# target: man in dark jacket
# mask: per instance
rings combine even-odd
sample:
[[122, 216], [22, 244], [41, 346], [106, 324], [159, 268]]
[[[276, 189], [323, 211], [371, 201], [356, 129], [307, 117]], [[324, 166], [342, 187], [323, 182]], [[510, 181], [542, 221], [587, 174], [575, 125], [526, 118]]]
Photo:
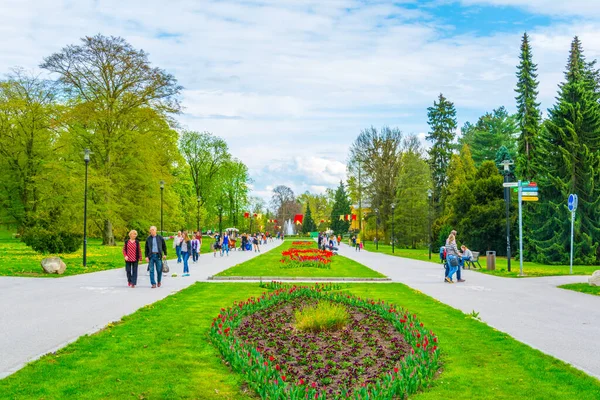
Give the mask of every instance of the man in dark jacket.
[[[145, 248], [145, 259], [149, 264], [150, 280], [152, 288], [161, 287], [162, 271], [162, 260], [167, 258], [167, 249], [165, 241], [163, 237], [157, 234], [157, 228], [154, 226], [150, 226], [150, 236], [147, 238]], [[157, 279], [158, 283], [155, 281], [154, 270], [156, 267]]]

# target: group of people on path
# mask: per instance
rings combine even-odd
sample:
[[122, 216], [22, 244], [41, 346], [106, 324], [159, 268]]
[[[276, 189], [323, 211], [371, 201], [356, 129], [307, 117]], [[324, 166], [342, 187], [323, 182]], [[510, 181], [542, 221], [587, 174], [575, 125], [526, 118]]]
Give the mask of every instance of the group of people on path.
[[[148, 264], [148, 269], [150, 273], [150, 282], [152, 288], [161, 287], [162, 273], [162, 266], [163, 260], [166, 260], [167, 254], [167, 246], [164, 238], [157, 234], [157, 228], [154, 226], [150, 226], [150, 234], [146, 240], [144, 255], [145, 259]], [[142, 253], [137, 231], [132, 229], [128, 234], [129, 238], [125, 240], [123, 248], [123, 253], [126, 264], [126, 272], [129, 287], [134, 288], [137, 286], [138, 268], [139, 261], [142, 261]]]
[[462, 251], [459, 251], [456, 242], [456, 237], [457, 233], [456, 230], [452, 230], [447, 239], [444, 247], [445, 253], [445, 258], [444, 262], [445, 270], [445, 282], [450, 283], [454, 283], [453, 278], [454, 274], [456, 274], [456, 282], [466, 282], [461, 276], [461, 271], [464, 267], [464, 262], [472, 260], [473, 253], [464, 245], [460, 246]]
[[324, 250], [337, 251], [342, 240], [342, 236], [340, 235], [337, 236], [333, 234], [330, 235], [325, 232], [319, 232], [317, 239], [318, 244], [318, 248]]

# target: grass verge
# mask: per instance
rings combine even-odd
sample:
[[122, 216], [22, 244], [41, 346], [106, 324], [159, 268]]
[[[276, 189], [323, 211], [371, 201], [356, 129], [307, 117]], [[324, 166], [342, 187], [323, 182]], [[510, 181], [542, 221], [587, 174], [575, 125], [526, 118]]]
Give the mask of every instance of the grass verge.
[[[282, 257], [281, 252], [292, 247], [292, 240], [287, 240], [274, 250], [223, 271], [215, 276], [234, 276], [275, 277], [333, 277], [372, 278], [382, 278], [386, 276], [372, 270], [357, 262], [348, 258], [338, 255], [333, 257], [329, 269], [321, 268], [304, 267], [292, 268], [281, 268], [280, 261]], [[316, 242], [314, 246], [316, 249]]]
[[[148, 399], [249, 399], [257, 397], [245, 392], [243, 382], [222, 363], [217, 351], [206, 338], [212, 320], [224, 306], [264, 292], [257, 284], [222, 283], [218, 284], [198, 283], [193, 286], [152, 305], [145, 307], [95, 335], [83, 337], [55, 354], [47, 355], [0, 382], [0, 391], [2, 399], [106, 399], [125, 398]], [[419, 400], [440, 399], [595, 399], [600, 391], [600, 381], [528, 346], [456, 310], [401, 284], [351, 284], [347, 290], [355, 295], [388, 301], [402, 306], [414, 313], [439, 336], [442, 353], [443, 370], [432, 387], [410, 398]]]
[[[392, 254], [392, 246], [385, 244], [379, 244], [378, 251], [372, 241], [364, 244], [366, 250], [396, 256], [424, 261], [429, 261], [439, 263], [439, 249], [432, 249], [431, 261], [429, 257], [427, 248], [414, 249], [398, 248], [396, 246]], [[496, 257], [496, 269], [493, 271], [487, 271], [487, 262], [485, 253], [482, 253], [479, 259], [482, 269], [477, 268], [476, 271], [492, 275], [504, 277], [518, 278], [520, 271], [519, 260], [512, 259], [511, 264], [511, 271], [508, 273], [507, 261], [506, 257]], [[570, 267], [567, 265], [547, 265], [531, 262], [523, 262], [523, 269], [525, 277], [557, 276], [570, 274]], [[573, 275], [590, 275], [600, 267], [593, 266], [573, 265]]]
[[[117, 268], [123, 268], [125, 264], [122, 252], [122, 241], [118, 242], [116, 246], [103, 246], [101, 239], [88, 239], [87, 252], [87, 267], [82, 267], [82, 249], [74, 253], [68, 254], [41, 254], [36, 252], [16, 238], [12, 232], [1, 230], [0, 235], [0, 276], [43, 277], [53, 278], [95, 272]], [[63, 275], [51, 274], [44, 273], [40, 263], [42, 259], [50, 256], [58, 256], [66, 263], [67, 269]], [[204, 236], [200, 253], [207, 253], [212, 251], [210, 247], [212, 239]], [[175, 255], [175, 251], [172, 247], [172, 241], [167, 241], [167, 251], [171, 259]], [[145, 244], [142, 240], [141, 245], [143, 250]]]
[[600, 296], [600, 286], [592, 286], [587, 283], [577, 283], [573, 284], [567, 284], [559, 286], [559, 288], [561, 288], [576, 291], [583, 293], [599, 296]]

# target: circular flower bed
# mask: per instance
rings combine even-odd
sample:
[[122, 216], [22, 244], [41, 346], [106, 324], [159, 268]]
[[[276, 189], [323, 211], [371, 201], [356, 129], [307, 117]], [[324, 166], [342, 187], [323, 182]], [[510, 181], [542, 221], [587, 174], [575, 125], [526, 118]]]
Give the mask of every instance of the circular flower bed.
[[[300, 287], [292, 286], [242, 302], [222, 311], [213, 323], [210, 333], [211, 338], [233, 370], [244, 374], [249, 385], [264, 399], [345, 399], [350, 397], [364, 399], [391, 399], [413, 393], [430, 382], [438, 368], [438, 356], [437, 337], [406, 311], [384, 302], [360, 298], [344, 293], [325, 292], [314, 287]], [[350, 318], [349, 324], [336, 330], [314, 333], [301, 331], [295, 327], [295, 312], [307, 306], [314, 306], [321, 302], [330, 302], [345, 306]]]

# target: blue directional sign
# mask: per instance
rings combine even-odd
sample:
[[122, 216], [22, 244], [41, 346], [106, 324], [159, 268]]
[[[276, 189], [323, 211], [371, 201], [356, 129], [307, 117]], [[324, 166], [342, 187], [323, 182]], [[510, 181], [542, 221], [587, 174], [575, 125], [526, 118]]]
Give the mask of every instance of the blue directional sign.
[[574, 212], [577, 208], [578, 202], [578, 198], [576, 194], [570, 194], [568, 200], [568, 207], [569, 211]]

